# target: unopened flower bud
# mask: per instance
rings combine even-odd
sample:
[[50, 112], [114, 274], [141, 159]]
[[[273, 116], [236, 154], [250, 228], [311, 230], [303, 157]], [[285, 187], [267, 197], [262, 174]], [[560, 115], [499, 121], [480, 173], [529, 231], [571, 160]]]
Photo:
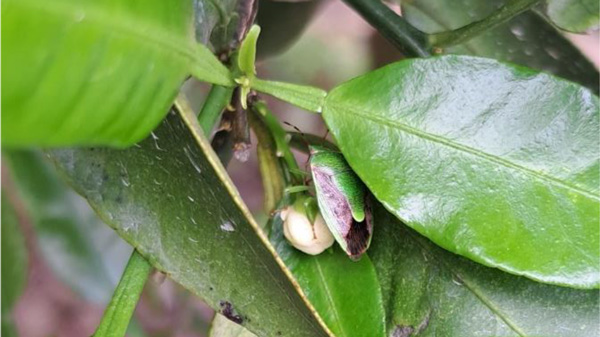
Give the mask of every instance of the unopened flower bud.
[[311, 255], [315, 255], [319, 254], [332, 245], [334, 241], [333, 237], [320, 213], [314, 217], [315, 221], [311, 224], [306, 214], [302, 212], [298, 212], [292, 205], [281, 212], [281, 217], [284, 222], [283, 227], [284, 234], [286, 238], [294, 247], [303, 252]]

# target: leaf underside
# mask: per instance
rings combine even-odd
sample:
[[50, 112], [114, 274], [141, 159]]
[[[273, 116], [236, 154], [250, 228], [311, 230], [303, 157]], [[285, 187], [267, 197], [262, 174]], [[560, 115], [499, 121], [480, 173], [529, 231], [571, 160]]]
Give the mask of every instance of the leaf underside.
[[321, 336], [327, 335], [294, 287], [253, 225], [246, 210], [240, 206], [239, 196], [231, 191], [231, 182], [225, 176], [213, 152], [207, 155], [202, 151], [211, 151], [205, 139], [201, 136], [193, 114], [186, 112], [183, 119], [172, 112], [147, 139], [126, 150], [118, 150], [103, 148], [57, 150], [51, 152], [53, 158], [75, 189], [87, 199], [100, 216], [157, 268], [194, 293], [220, 313], [227, 307], [240, 316], [244, 326], [258, 335]]
[[183, 0], [166, 2], [155, 0], [142, 2], [86, 1], [75, 2], [62, 0], [49, 2], [38, 0], [8, 0], [2, 2], [4, 39], [2, 45], [6, 52], [2, 60], [3, 72], [2, 108], [3, 114], [2, 140], [4, 146], [21, 146], [110, 145], [123, 147], [145, 138], [166, 114], [186, 76], [191, 73], [200, 79], [226, 85], [231, 83], [228, 71], [205, 47], [196, 44], [191, 30], [192, 20], [192, 2]]

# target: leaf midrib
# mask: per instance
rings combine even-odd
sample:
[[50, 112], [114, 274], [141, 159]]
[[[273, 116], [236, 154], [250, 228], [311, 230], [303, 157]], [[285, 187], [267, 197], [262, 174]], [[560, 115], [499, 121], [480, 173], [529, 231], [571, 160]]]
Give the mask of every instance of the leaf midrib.
[[335, 321], [340, 332], [341, 332], [341, 336], [348, 336], [344, 330], [337, 309], [327, 282], [328, 280], [323, 273], [318, 257], [314, 259], [316, 266], [317, 270], [326, 295], [325, 297], [335, 317]]
[[430, 246], [423, 242], [423, 238], [411, 231], [405, 229], [404, 232], [419, 246], [431, 256], [433, 260], [437, 262], [442, 267], [446, 269], [455, 277], [486, 307], [499, 318], [512, 330], [520, 336], [527, 336], [527, 333], [520, 328], [507, 314], [502, 311], [500, 307], [485, 295], [486, 294], [470, 281], [464, 278], [450, 265], [443, 259], [438, 258], [437, 254], [433, 252]]
[[[391, 127], [395, 128], [417, 137], [470, 154], [476, 157], [528, 175], [538, 179], [563, 188], [593, 200], [600, 202], [600, 194], [585, 190], [577, 186], [571, 185], [560, 179], [509, 161], [505, 159], [462, 144], [456, 143], [434, 134], [428, 133], [405, 124], [377, 116], [373, 113], [366, 113], [351, 107], [345, 106], [336, 102], [327, 101], [324, 107], [335, 110], [342, 110], [359, 117], [363, 118]], [[328, 114], [325, 110], [323, 114]]]
[[[178, 109], [182, 119], [189, 129], [193, 137], [212, 168], [244, 217], [249, 223], [254, 230], [259, 239], [271, 254], [302, 300], [314, 317], [322, 330], [326, 335], [332, 337], [334, 336], [305, 294], [298, 282], [277, 253], [264, 233], [255, 221], [251, 213], [246, 206], [237, 190], [227, 174], [225, 169], [212, 149], [210, 145], [199, 130], [201, 130], [196, 117], [184, 96], [180, 95], [175, 101], [175, 105]], [[307, 317], [303, 317], [310, 324], [314, 327]], [[297, 307], [296, 301], [291, 302]]]

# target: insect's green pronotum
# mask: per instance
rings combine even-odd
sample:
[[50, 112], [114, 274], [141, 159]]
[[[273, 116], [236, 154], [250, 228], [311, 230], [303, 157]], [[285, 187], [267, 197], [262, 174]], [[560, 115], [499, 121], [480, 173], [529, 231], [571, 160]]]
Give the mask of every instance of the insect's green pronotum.
[[366, 187], [350, 167], [340, 152], [335, 151], [321, 146], [310, 146], [310, 165], [317, 196], [319, 207], [327, 225], [337, 242], [352, 259], [359, 259], [369, 246], [373, 230], [371, 209], [369, 205], [368, 194]]
[[[357, 260], [368, 248], [371, 240], [373, 228], [371, 211], [369, 205], [367, 188], [350, 167], [340, 152], [321, 146], [309, 146], [311, 156], [310, 163], [313, 181], [316, 189], [318, 205], [327, 226], [338, 243], [351, 258]], [[242, 86], [242, 104], [245, 109], [246, 97], [255, 78], [255, 67], [254, 67], [256, 43], [260, 30], [259, 26], [253, 26], [241, 46], [238, 59], [238, 66], [243, 75], [235, 81]], [[323, 92], [319, 91], [316, 96], [323, 98]]]

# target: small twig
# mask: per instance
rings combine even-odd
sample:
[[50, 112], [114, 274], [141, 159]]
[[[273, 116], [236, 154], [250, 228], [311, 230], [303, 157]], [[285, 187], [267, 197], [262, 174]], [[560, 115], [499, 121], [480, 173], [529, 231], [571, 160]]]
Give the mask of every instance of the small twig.
[[403, 18], [395, 13], [380, 0], [343, 0], [356, 11], [368, 22], [379, 31], [379, 33], [391, 42], [395, 46], [409, 56], [418, 57], [426, 57], [430, 56], [430, 48], [429, 48], [426, 34], [418, 30], [411, 25]]

